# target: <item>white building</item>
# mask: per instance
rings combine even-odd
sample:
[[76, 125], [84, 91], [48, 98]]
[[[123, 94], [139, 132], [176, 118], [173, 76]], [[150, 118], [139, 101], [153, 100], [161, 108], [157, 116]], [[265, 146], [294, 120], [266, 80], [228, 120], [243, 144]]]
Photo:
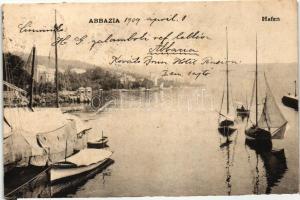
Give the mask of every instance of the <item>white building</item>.
[[123, 85], [130, 83], [128, 82], [133, 82], [137, 80], [132, 76], [124, 73], [120, 79], [121, 84], [125, 84]]
[[85, 87], [87, 88], [81, 87], [79, 89], [78, 87], [77, 94], [78, 97], [80, 102], [87, 102], [91, 101], [92, 97], [92, 88], [90, 87]]
[[55, 69], [47, 67], [43, 65], [37, 65], [36, 69], [35, 67], [34, 77], [35, 81], [42, 83], [50, 82], [54, 82], [55, 78]]
[[81, 74], [85, 73], [87, 71], [85, 69], [77, 68], [72, 68], [70, 71], [74, 73]]

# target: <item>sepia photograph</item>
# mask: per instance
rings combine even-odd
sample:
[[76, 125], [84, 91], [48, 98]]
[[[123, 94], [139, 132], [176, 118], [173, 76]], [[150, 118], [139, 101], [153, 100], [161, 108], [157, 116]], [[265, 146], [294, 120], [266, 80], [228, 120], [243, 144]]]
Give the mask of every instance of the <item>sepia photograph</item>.
[[4, 195], [6, 199], [29, 198], [63, 198], [171, 196], [214, 196], [280, 194], [294, 194], [299, 192], [298, 59], [298, 5], [296, 0], [248, 0], [225, 1], [174, 2], [54, 3], [12, 3], [2, 4], [3, 136], [3, 155]]

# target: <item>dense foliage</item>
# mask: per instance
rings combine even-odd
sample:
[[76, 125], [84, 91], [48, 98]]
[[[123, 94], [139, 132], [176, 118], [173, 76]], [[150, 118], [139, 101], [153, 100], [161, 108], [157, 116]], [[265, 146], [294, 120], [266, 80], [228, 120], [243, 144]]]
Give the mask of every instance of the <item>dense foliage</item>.
[[[153, 81], [146, 78], [139, 77], [135, 77], [131, 74], [130, 76], [134, 79], [130, 81], [121, 81], [123, 76], [119, 74], [105, 70], [99, 67], [95, 67], [90, 69], [87, 69], [85, 73], [79, 74], [70, 70], [71, 68], [67, 70], [63, 73], [58, 73], [59, 90], [65, 90], [74, 91], [81, 87], [92, 87], [92, 89], [101, 89], [105, 90], [126, 88], [127, 89], [133, 89], [141, 87], [149, 88], [153, 86]], [[28, 91], [30, 83], [31, 78], [30, 74], [32, 69], [25, 64], [26, 62], [19, 57], [10, 53], [6, 53], [8, 54], [4, 54], [4, 59], [3, 70], [4, 80], [17, 86]], [[55, 84], [52, 82], [40, 83], [34, 82], [34, 88], [35, 94], [47, 93], [51, 93], [55, 92]]]
[[28, 89], [31, 78], [29, 73], [26, 71], [25, 66], [25, 61], [23, 60], [18, 56], [9, 53], [3, 55], [3, 80], [13, 84], [18, 87], [26, 90], [27, 89]]

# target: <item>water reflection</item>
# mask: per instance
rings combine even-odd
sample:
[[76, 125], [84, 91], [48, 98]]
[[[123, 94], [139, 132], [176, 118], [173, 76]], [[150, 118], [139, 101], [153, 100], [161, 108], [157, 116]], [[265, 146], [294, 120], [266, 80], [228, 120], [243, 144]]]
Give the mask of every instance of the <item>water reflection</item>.
[[[220, 147], [221, 151], [225, 153], [225, 157], [226, 161], [225, 166], [226, 175], [225, 182], [227, 190], [227, 195], [231, 195], [232, 188], [232, 184], [231, 182], [232, 178], [231, 171], [231, 167], [232, 167], [234, 163], [235, 149], [237, 142], [238, 135], [238, 131], [236, 131], [233, 135], [233, 132], [230, 132], [230, 134], [226, 133], [225, 135], [223, 131], [219, 131], [220, 137]], [[231, 150], [232, 147], [232, 152]]]
[[[75, 180], [61, 185], [51, 186], [46, 179], [37, 179], [37, 184], [33, 183], [20, 192], [17, 197], [63, 197], [67, 196], [84, 197], [91, 196], [95, 197], [120, 196], [162, 196], [203, 195], [248, 194], [252, 192], [256, 194], [267, 193], [282, 191], [289, 193], [295, 192], [295, 185], [298, 180], [289, 178], [282, 180], [287, 170], [284, 151], [274, 152], [272, 148], [272, 143], [261, 145], [249, 142], [245, 145], [244, 131], [245, 121], [241, 118], [237, 118], [237, 130], [231, 134], [217, 133], [217, 114], [213, 108], [219, 106], [219, 102], [214, 102], [214, 93], [197, 88], [181, 90], [175, 88], [170, 90], [151, 92], [153, 91], [134, 92], [114, 92], [115, 99], [114, 104], [107, 108], [104, 113], [90, 115], [80, 112], [82, 120], [86, 118], [93, 127], [95, 134], [98, 138], [100, 130], [104, 130], [110, 138], [110, 146], [115, 151], [114, 158], [118, 164], [113, 166], [113, 174], [108, 168], [80, 180]], [[298, 135], [291, 135], [297, 131], [293, 129], [283, 143], [289, 160], [289, 173], [299, 169], [294, 162], [298, 162], [298, 154], [294, 153], [295, 149], [293, 145], [286, 145]], [[290, 119], [296, 120], [297, 116], [288, 113]], [[274, 186], [281, 181], [283, 182], [275, 190]], [[289, 188], [281, 187], [287, 184], [294, 186]], [[33, 191], [35, 187], [40, 189]]]
[[241, 115], [237, 115], [238, 121], [239, 119], [242, 123], [243, 122], [247, 119], [249, 118], [249, 116]]
[[[246, 144], [249, 148], [250, 149], [254, 151], [256, 156], [255, 177], [253, 194], [258, 194], [260, 193], [259, 189], [259, 185], [261, 180], [259, 168], [259, 162], [262, 161], [265, 172], [263, 178], [266, 178], [267, 185], [265, 190], [264, 193], [266, 194], [270, 194], [272, 190], [272, 188], [278, 184], [284, 175], [288, 168], [287, 167], [285, 153], [284, 149], [272, 149], [272, 141], [268, 141], [263, 144], [264, 143], [255, 143], [251, 141], [247, 140], [246, 139]], [[250, 154], [248, 154], [250, 160]]]
[[[186, 88], [186, 90], [182, 90], [178, 88], [174, 88], [171, 90], [149, 91], [135, 91], [117, 92], [113, 94], [115, 102], [115, 108], [122, 109], [138, 108], [155, 109], [168, 109], [168, 111], [177, 111], [181, 110], [186, 111], [198, 110], [201, 109], [202, 111], [210, 109], [211, 111], [215, 111], [214, 99], [213, 95], [208, 92], [202, 88]], [[172, 107], [169, 106], [172, 105]]]

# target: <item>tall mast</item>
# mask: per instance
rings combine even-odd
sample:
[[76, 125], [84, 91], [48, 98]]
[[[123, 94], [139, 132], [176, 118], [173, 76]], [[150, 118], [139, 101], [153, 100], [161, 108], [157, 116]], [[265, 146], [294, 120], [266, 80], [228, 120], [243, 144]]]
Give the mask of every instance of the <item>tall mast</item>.
[[297, 89], [296, 80], [294, 81], [295, 85], [295, 98], [297, 95]]
[[66, 163], [67, 155], [67, 148], [68, 142], [67, 144], [68, 140], [68, 137], [66, 137], [66, 141], [65, 154], [65, 161]]
[[32, 64], [31, 71], [31, 75], [30, 90], [30, 96], [29, 103], [29, 107], [32, 108], [33, 98], [33, 89], [34, 77], [34, 73], [35, 57], [35, 46], [33, 46], [32, 51], [32, 61], [31, 66]]
[[55, 23], [54, 27], [55, 43], [54, 41], [55, 47], [55, 76], [56, 92], [56, 106], [58, 109], [59, 105], [59, 101], [58, 88], [58, 67], [57, 52], [57, 30], [58, 26], [57, 28], [56, 15], [56, 9], [55, 11]]
[[257, 33], [256, 35], [256, 66], [255, 77], [256, 93], [256, 119], [255, 117], [256, 121], [256, 127], [258, 123], [258, 77], [257, 79], [258, 75], [258, 71], [257, 56]]
[[226, 29], [226, 78], [227, 92], [226, 97], [227, 95], [227, 115], [229, 112], [229, 79], [228, 74], [229, 76], [228, 63], [228, 39], [227, 26]]

